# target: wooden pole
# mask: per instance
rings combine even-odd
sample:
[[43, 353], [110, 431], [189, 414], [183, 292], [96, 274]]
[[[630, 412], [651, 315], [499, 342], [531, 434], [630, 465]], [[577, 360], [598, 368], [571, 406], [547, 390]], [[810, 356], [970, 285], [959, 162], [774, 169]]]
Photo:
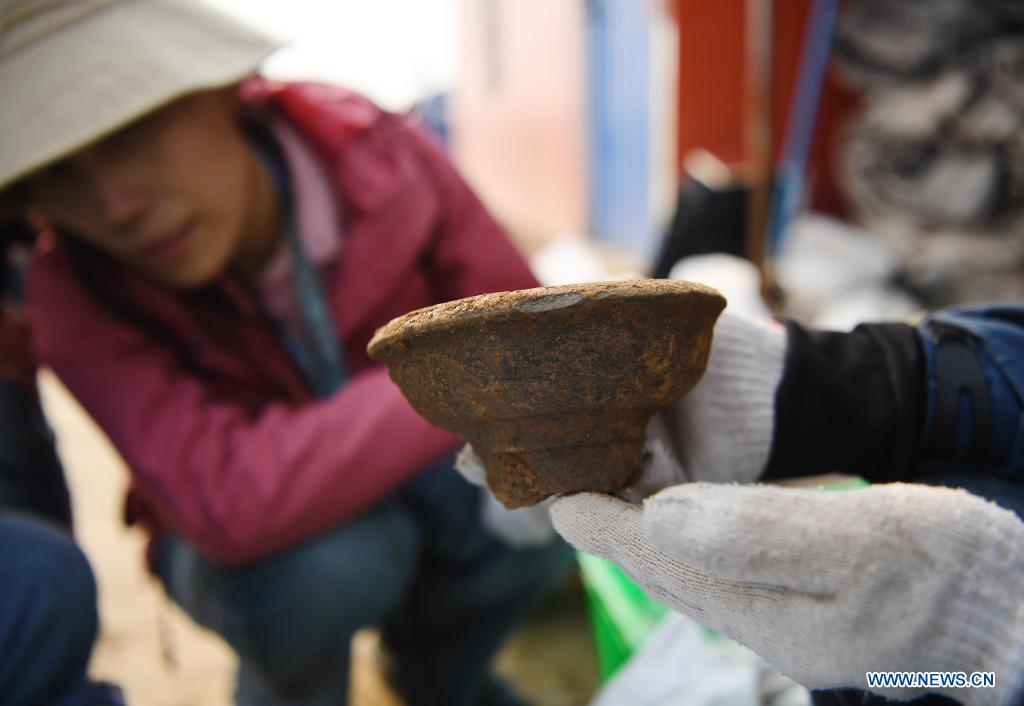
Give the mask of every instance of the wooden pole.
[[745, 131], [749, 193], [746, 241], [748, 258], [761, 272], [763, 289], [768, 290], [770, 286], [765, 260], [765, 236], [770, 205], [773, 168], [772, 122], [772, 56], [773, 0], [746, 0], [746, 62], [747, 66], [745, 86]]

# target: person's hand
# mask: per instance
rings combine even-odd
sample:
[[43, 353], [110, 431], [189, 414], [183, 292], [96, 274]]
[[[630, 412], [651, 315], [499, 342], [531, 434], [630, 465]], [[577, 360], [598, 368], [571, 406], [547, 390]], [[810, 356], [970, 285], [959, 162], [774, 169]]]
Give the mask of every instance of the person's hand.
[[643, 586], [651, 597], [753, 649], [792, 678], [810, 688], [849, 687], [874, 691], [893, 698], [910, 698], [928, 690], [869, 688], [866, 671], [995, 672], [996, 688], [933, 688], [969, 705], [1016, 705], [1024, 692], [1024, 524], [1014, 514], [961, 490], [895, 483], [843, 493], [753, 485], [690, 483], [664, 490], [639, 506], [606, 495], [586, 493], [563, 497], [550, 510], [556, 530], [578, 549], [612, 560]]
[[706, 373], [693, 390], [657, 415], [650, 424], [645, 472], [635, 487], [619, 494], [627, 499], [639, 499], [662, 488], [688, 481], [736, 482], [750, 483], [760, 476], [768, 462], [775, 425], [775, 395], [783, 374], [787, 339], [784, 327], [775, 321], [755, 322], [725, 312], [716, 324]]
[[26, 389], [32, 389], [35, 383], [35, 368], [30, 351], [28, 324], [24, 318], [12, 308], [0, 303], [0, 382], [14, 383], [22, 386]]

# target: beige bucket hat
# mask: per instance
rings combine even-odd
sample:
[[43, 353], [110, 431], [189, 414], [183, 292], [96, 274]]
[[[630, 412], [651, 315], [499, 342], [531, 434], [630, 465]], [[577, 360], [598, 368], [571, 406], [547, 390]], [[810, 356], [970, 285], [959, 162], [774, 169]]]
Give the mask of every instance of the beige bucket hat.
[[184, 94], [225, 85], [249, 76], [279, 43], [196, 0], [0, 0], [0, 191], [26, 175], [86, 145]]

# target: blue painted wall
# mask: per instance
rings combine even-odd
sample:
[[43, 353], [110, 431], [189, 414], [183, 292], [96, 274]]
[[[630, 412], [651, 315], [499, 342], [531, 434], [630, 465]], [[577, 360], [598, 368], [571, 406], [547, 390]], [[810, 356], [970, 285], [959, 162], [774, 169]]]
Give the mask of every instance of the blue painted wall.
[[630, 252], [648, 261], [654, 256], [658, 240], [651, 213], [651, 156], [650, 152], [651, 68], [651, 29], [647, 4], [641, 0], [586, 0], [587, 34], [588, 182], [588, 215], [590, 231], [601, 241]]

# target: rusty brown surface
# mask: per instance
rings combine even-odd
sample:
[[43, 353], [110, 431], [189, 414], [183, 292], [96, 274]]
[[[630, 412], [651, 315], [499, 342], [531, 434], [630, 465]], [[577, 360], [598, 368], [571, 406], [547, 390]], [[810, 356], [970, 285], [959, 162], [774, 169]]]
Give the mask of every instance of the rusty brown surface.
[[488, 485], [501, 502], [510, 508], [531, 505], [554, 493], [618, 490], [641, 469], [645, 426], [654, 412], [685, 394], [698, 382], [706, 366], [713, 326], [726, 301], [717, 291], [697, 283], [663, 280], [633, 280], [550, 287], [482, 295], [417, 310], [390, 322], [376, 333], [368, 348], [371, 357], [388, 364], [391, 376], [416, 410], [428, 420], [469, 440], [487, 468]]

